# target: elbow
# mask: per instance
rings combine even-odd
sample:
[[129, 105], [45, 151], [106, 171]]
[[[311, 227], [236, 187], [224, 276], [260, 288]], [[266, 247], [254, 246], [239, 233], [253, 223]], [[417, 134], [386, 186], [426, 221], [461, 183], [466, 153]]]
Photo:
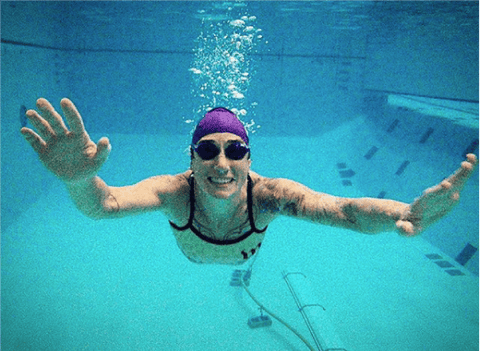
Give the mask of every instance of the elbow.
[[93, 219], [96, 220], [106, 219], [116, 217], [118, 212], [119, 212], [120, 207], [118, 202], [114, 196], [110, 194], [105, 200], [100, 208], [97, 208], [96, 211], [91, 212], [88, 216]]
[[83, 210], [82, 213], [89, 218], [95, 220], [99, 220], [112, 218], [116, 217], [119, 210], [119, 206], [117, 200], [113, 196], [109, 196], [109, 197], [101, 206], [87, 210]]

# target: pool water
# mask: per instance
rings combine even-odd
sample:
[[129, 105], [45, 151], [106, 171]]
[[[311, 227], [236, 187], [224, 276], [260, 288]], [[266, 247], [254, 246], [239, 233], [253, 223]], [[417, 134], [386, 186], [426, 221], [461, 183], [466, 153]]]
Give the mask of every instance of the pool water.
[[[156, 212], [122, 219], [94, 221], [78, 213], [61, 182], [46, 172], [19, 133], [18, 109], [33, 107], [35, 99], [45, 95], [55, 106], [66, 93], [77, 104], [93, 141], [107, 134], [114, 149], [99, 175], [111, 186], [131, 184], [154, 175], [181, 173], [189, 167], [189, 154], [185, 152], [196, 116], [191, 107], [205, 108], [193, 70], [198, 34], [212, 23], [224, 20], [225, 7], [209, 8], [206, 3], [127, 4], [43, 3], [43, 12], [33, 3], [2, 2], [2, 40], [2, 350], [226, 350], [306, 350], [305, 344], [275, 319], [270, 327], [250, 329], [248, 320], [262, 313], [245, 291], [229, 284], [235, 267], [191, 264], [178, 249], [166, 217]], [[442, 66], [445, 75], [458, 75], [453, 87], [435, 84], [443, 79], [430, 67], [440, 67], [433, 58], [413, 60], [403, 72], [394, 71], [393, 53], [410, 43], [411, 50], [401, 57], [414, 57], [419, 31], [432, 41], [435, 36], [451, 37], [452, 43], [428, 42], [423, 48], [428, 53], [432, 45], [444, 45], [452, 50], [468, 40], [457, 34], [459, 27], [472, 36], [466, 17], [473, 10], [462, 3], [451, 18], [453, 3], [435, 4], [435, 12], [421, 4], [405, 6], [408, 14], [401, 22], [395, 15], [402, 5], [325, 5], [291, 2], [274, 4], [273, 10], [250, 2], [248, 16], [254, 15], [263, 37], [256, 50], [250, 51], [249, 79], [239, 111], [245, 107], [244, 121], [251, 124], [252, 170], [264, 176], [290, 178], [318, 191], [345, 197], [383, 197], [408, 202], [456, 170], [467, 151], [478, 153], [478, 92], [468, 88], [471, 82]], [[452, 213], [416, 238], [404, 238], [390, 232], [372, 236], [281, 217], [271, 224], [254, 265], [249, 290], [264, 304], [310, 340], [310, 334], [282, 276], [286, 272], [301, 272], [309, 282], [315, 302], [323, 307], [344, 350], [369, 351], [421, 350], [425, 351], [478, 350], [478, 253], [461, 254], [468, 245], [478, 249], [478, 171], [467, 184], [461, 202]], [[375, 36], [363, 24], [369, 18], [386, 25]], [[59, 29], [53, 20], [63, 13], [73, 27]], [[398, 25], [412, 22], [411, 31], [395, 32], [394, 18]], [[23, 31], [3, 30], [5, 21], [14, 28], [23, 23]], [[327, 26], [321, 33], [315, 19], [321, 15]], [[164, 22], [170, 25], [164, 36], [155, 35]], [[463, 66], [465, 74], [478, 69], [477, 63]], [[22, 17], [36, 12], [28, 27]], [[449, 101], [441, 106], [426, 97]], [[433, 31], [441, 22], [448, 31]], [[60, 41], [51, 33], [67, 33]], [[468, 46], [462, 62], [470, 61]], [[82, 19], [96, 25], [85, 28]], [[414, 98], [423, 105], [407, 103]], [[185, 12], [190, 20], [185, 26]]]
[[[166, 218], [155, 213], [117, 220], [93, 221], [79, 214], [69, 199], [62, 185], [58, 183], [3, 233], [2, 286], [3, 349], [19, 349], [204, 350], [304, 350], [304, 345], [278, 322], [268, 328], [252, 330], [247, 325], [248, 318], [259, 314], [258, 308], [241, 288], [229, 286], [229, 280], [234, 267], [193, 264], [185, 258], [177, 247]], [[349, 350], [397, 350], [400, 344], [411, 350], [475, 349], [478, 338], [478, 279], [439, 250], [421, 238], [407, 239], [388, 233], [372, 236], [282, 218], [271, 224], [255, 265], [250, 288], [262, 302], [307, 335], [306, 329], [282, 277], [282, 271], [305, 273], [320, 303], [326, 308], [338, 335]], [[269, 157], [268, 145], [278, 145], [282, 140], [261, 138], [255, 141], [254, 164], [265, 165], [265, 175], [282, 171], [315, 188], [327, 188], [331, 192], [346, 196], [363, 196], [353, 187], [345, 187], [337, 173], [337, 160], [350, 161], [348, 149], [338, 148], [327, 157], [322, 157], [309, 173], [294, 176], [295, 163], [312, 163], [311, 156], [294, 151], [315, 145], [320, 148], [336, 136], [326, 138], [290, 140], [290, 148], [281, 159]], [[138, 173], [133, 178], [145, 176], [141, 158], [122, 150], [122, 144], [137, 144], [145, 139], [140, 136], [119, 136], [114, 152], [104, 172], [107, 180], [110, 169], [127, 164]], [[174, 139], [160, 137], [139, 149], [139, 153], [162, 144], [178, 149]], [[443, 269], [425, 255], [438, 254], [453, 265]], [[170, 153], [166, 147], [157, 155], [160, 161]], [[462, 276], [451, 276], [446, 270], [453, 269], [461, 272]], [[168, 173], [176, 172], [178, 166], [172, 166]]]

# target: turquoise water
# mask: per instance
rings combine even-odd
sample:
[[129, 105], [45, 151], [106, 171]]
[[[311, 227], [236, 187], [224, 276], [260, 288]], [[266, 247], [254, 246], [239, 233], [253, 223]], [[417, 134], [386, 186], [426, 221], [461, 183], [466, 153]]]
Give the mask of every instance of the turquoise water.
[[[229, 286], [232, 267], [195, 265], [187, 260], [178, 249], [166, 219], [157, 213], [110, 221], [94, 221], [79, 215], [59, 182], [53, 190], [43, 196], [3, 234], [2, 283], [3, 346], [5, 350], [133, 350], [258, 350], [304, 350], [305, 346], [277, 321], [270, 328], [253, 330], [247, 327], [247, 319], [259, 314], [258, 308], [241, 288]], [[282, 277], [282, 271], [304, 273], [313, 287], [318, 303], [325, 307], [339, 336], [349, 350], [398, 350], [399, 345], [409, 350], [475, 350], [478, 340], [478, 279], [421, 238], [408, 240], [392, 234], [370, 236], [327, 227], [321, 227], [291, 219], [280, 219], [271, 224], [255, 266], [250, 288], [260, 301], [308, 336], [307, 330]], [[299, 156], [295, 151], [313, 145], [324, 147], [335, 137], [290, 140], [292, 151], [288, 151], [284, 159], [273, 159], [259, 150], [286, 140], [259, 137], [255, 142], [257, 151], [254, 161], [267, 175], [282, 170], [302, 182], [346, 196], [363, 196], [354, 187], [342, 187], [335, 161], [351, 159], [350, 142], [339, 130], [335, 135], [344, 140], [346, 146], [338, 148], [317, 165], [310, 174], [294, 175], [293, 164], [311, 161], [308, 155]], [[122, 146], [145, 140], [140, 136], [118, 136], [117, 151], [104, 171], [106, 179], [111, 170], [125, 163], [138, 170], [132, 177], [145, 177], [141, 160], [127, 152], [121, 153]], [[424, 255], [438, 253], [465, 275], [451, 276]], [[156, 145], [170, 144], [175, 148], [180, 146], [177, 139], [160, 137], [139, 148], [139, 153]], [[359, 132], [360, 123], [349, 126]], [[176, 172], [175, 165], [166, 170]], [[158, 154], [167, 157], [168, 150]], [[343, 133], [351, 134], [352, 130], [345, 129]]]
[[[193, 265], [179, 251], [165, 217], [155, 213], [117, 220], [93, 221], [81, 215], [72, 204], [61, 182], [46, 172], [18, 133], [20, 106], [32, 108], [37, 97], [45, 96], [55, 104], [67, 94], [79, 108], [94, 141], [107, 134], [113, 145], [111, 157], [99, 174], [109, 184], [120, 187], [157, 174], [182, 172], [189, 167], [189, 153], [184, 153], [196, 115], [191, 112], [217, 93], [201, 98], [193, 70], [199, 35], [217, 21], [231, 20], [231, 2], [212, 8], [205, 3], [99, 3], [47, 3], [38, 4], [2, 3], [2, 350], [306, 350], [305, 345], [278, 321], [267, 328], [249, 329], [247, 319], [260, 314], [258, 307], [241, 288], [229, 286], [233, 267]], [[399, 18], [400, 3], [382, 6], [362, 3], [313, 4], [291, 2], [267, 8], [252, 2], [248, 7], [248, 18], [256, 15], [255, 25], [263, 37], [247, 52], [250, 64], [234, 77], [236, 91], [223, 84], [222, 89], [243, 94], [245, 99], [224, 100], [246, 110], [244, 122], [251, 123], [252, 169], [263, 176], [291, 178], [319, 191], [346, 197], [380, 196], [408, 202], [455, 170], [463, 159], [463, 153], [478, 139], [478, 87], [472, 90], [470, 81], [449, 67], [448, 57], [454, 52], [464, 75], [479, 69], [466, 44], [478, 33], [478, 19], [467, 17], [479, 9], [464, 4], [406, 5]], [[282, 276], [282, 272], [303, 272], [311, 285], [315, 302], [324, 307], [345, 350], [383, 351], [478, 350], [478, 252], [463, 266], [455, 260], [468, 243], [478, 248], [478, 172], [466, 187], [460, 206], [419, 238], [407, 239], [388, 233], [372, 236], [281, 218], [272, 223], [255, 264], [250, 289], [259, 300], [310, 339], [310, 335]], [[394, 93], [449, 100], [448, 109], [433, 114], [418, 106], [387, 104]], [[457, 122], [465, 116], [477, 122], [477, 129]], [[450, 75], [456, 76], [455, 85], [437, 84]], [[69, 21], [66, 27], [52, 20], [61, 15]], [[450, 104], [456, 101], [476, 105], [474, 109]], [[462, 109], [461, 116], [446, 117], [454, 109]], [[404, 67], [399, 61], [417, 57]], [[241, 77], [248, 77], [248, 85], [242, 86]]]

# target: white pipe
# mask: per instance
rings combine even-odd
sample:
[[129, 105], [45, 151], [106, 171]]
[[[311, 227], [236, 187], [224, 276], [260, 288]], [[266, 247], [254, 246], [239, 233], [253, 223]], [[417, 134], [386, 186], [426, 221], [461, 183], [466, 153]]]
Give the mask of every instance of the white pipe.
[[256, 304], [266, 312], [293, 332], [296, 336], [300, 338], [311, 351], [315, 351], [315, 350], [311, 344], [295, 329], [287, 323], [282, 319], [268, 309], [262, 304], [257, 300], [247, 287], [244, 281], [243, 276], [240, 280], [240, 281], [242, 285], [245, 290]]
[[319, 304], [305, 276], [301, 273], [284, 273], [283, 276], [295, 300], [316, 345], [320, 351], [337, 350], [344, 350], [346, 351], [332, 324], [324, 307]]

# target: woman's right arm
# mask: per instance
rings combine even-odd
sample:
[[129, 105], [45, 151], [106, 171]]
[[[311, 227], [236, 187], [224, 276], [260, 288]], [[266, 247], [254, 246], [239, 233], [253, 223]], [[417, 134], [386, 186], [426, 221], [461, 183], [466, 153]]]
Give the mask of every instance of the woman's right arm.
[[188, 183], [187, 178], [184, 174], [173, 175], [164, 175], [149, 178], [131, 186], [117, 187], [108, 186], [100, 177], [96, 176], [90, 179], [78, 182], [65, 183], [73, 201], [78, 209], [87, 216], [94, 219], [117, 218], [159, 210], [168, 215], [171, 211], [171, 207], [176, 206], [177, 202], [174, 198], [179, 197], [179, 195]]
[[160, 176], [147, 179], [131, 186], [121, 187], [111, 187], [98, 177], [97, 173], [106, 161], [110, 152], [111, 147], [108, 139], [104, 137], [96, 144], [91, 140], [84, 127], [82, 119], [74, 104], [69, 99], [62, 99], [61, 107], [70, 130], [66, 126], [63, 119], [46, 99], [41, 98], [36, 101], [39, 112], [30, 109], [25, 113], [37, 131], [25, 127], [20, 130], [22, 134], [36, 152], [44, 166], [59, 178], [64, 181], [73, 200], [81, 212], [92, 218], [105, 218], [120, 217], [160, 209], [168, 213], [168, 206], [176, 203], [167, 198], [183, 189], [185, 175], [169, 176]]

